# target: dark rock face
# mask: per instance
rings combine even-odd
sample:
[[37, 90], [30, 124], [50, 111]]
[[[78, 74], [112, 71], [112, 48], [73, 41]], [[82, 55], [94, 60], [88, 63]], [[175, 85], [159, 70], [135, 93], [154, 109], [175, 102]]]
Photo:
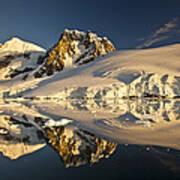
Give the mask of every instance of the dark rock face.
[[65, 30], [62, 34], [57, 44], [54, 45], [47, 53], [44, 57], [40, 57], [38, 60], [38, 64], [40, 64], [44, 63], [40, 69], [36, 72], [34, 74], [35, 77], [38, 78], [42, 77], [45, 74], [49, 76], [53, 74], [56, 72], [60, 71], [65, 67], [72, 66], [76, 66], [80, 65], [85, 64], [94, 60], [95, 58], [106, 54], [115, 51], [115, 49], [112, 43], [106, 38], [101, 38], [91, 32], [86, 33], [75, 30], [71, 31], [69, 30]]
[[0, 60], [0, 69], [5, 68], [8, 66], [13, 59], [20, 58], [24, 57], [26, 59], [30, 59], [30, 53], [16, 53], [18, 54], [14, 54], [10, 55], [12, 54], [6, 55], [2, 58]]

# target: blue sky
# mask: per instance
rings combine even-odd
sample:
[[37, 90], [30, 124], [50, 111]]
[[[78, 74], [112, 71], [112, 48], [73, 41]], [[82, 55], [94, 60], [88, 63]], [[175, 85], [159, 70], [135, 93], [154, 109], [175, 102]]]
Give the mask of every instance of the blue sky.
[[64, 1], [58, 0], [53, 0], [49, 1], [43, 0], [0, 0], [0, 40], [2, 43], [13, 36], [17, 36], [25, 40], [35, 42], [43, 47], [48, 48], [58, 41], [60, 35], [65, 28], [73, 29], [77, 29], [85, 31], [90, 30], [97, 33], [102, 36], [107, 36], [115, 45], [117, 49], [123, 49], [136, 47], [140, 40], [144, 40], [148, 41], [146, 37], [153, 38], [153, 34], [175, 18], [180, 16], [180, 0], [105, 0], [68, 0]]

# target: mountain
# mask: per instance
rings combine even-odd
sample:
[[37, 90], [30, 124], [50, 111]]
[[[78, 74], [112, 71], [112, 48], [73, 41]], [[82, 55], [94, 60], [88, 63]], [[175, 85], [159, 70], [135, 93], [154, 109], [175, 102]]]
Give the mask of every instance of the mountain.
[[[176, 44], [157, 48], [138, 50], [132, 50], [116, 51], [111, 42], [105, 38], [101, 38], [90, 32], [85, 33], [75, 30], [65, 30], [56, 44], [46, 52], [41, 48], [30, 44], [26, 45], [21, 40], [13, 39], [3, 45], [0, 52], [0, 62], [1, 66], [0, 73], [0, 93], [1, 99], [7, 98], [40, 98], [68, 99], [77, 98], [97, 99], [120, 98], [150, 98], [163, 99], [176, 98], [180, 97], [180, 72], [178, 67], [180, 67], [180, 44]], [[13, 42], [21, 42], [17, 44]], [[29, 52], [31, 48], [31, 54]], [[16, 47], [12, 50], [15, 45]]]
[[36, 78], [38, 78], [45, 74], [46, 75], [50, 76], [50, 75], [54, 74], [54, 72], [60, 71], [65, 68], [68, 67], [73, 67], [88, 63], [89, 62], [93, 61], [96, 57], [104, 55], [108, 53], [116, 51], [112, 43], [104, 37], [104, 38], [99, 37], [95, 34], [91, 32], [86, 33], [75, 30], [69, 31], [71, 30], [65, 30], [62, 34], [57, 44], [54, 45], [41, 60], [42, 61], [38, 63], [43, 63], [42, 67], [34, 74]]
[[[75, 68], [81, 65], [86, 64], [92, 61], [97, 57], [107, 54], [107, 53], [115, 51], [113, 44], [106, 38], [102, 38], [91, 32], [86, 33], [75, 30], [65, 30], [62, 34], [58, 42], [52, 47], [48, 51], [38, 46], [28, 42], [26, 42], [17, 38], [13, 38], [6, 42], [0, 49], [0, 75], [1, 91], [6, 91], [5, 96], [8, 94], [12, 94], [22, 91], [33, 88], [37, 83], [43, 81], [41, 80], [47, 79], [55, 73], [63, 70], [69, 68]], [[14, 83], [16, 87], [12, 87]], [[0, 96], [4, 96], [1, 92]]]
[[17, 38], [12, 38], [3, 45], [1, 46], [0, 51], [0, 80], [12, 79], [12, 78], [16, 77], [21, 74], [26, 74], [32, 71], [38, 67], [37, 63], [37, 59], [45, 54], [46, 50], [32, 43], [26, 42]]
[[0, 79], [11, 79], [23, 73], [23, 77], [24, 81], [33, 70], [34, 72], [30, 75], [36, 78], [40, 78], [43, 74], [45, 76], [49, 76], [56, 72], [60, 71], [67, 67], [73, 67], [77, 66], [93, 61], [96, 57], [115, 51], [115, 49], [111, 42], [105, 38], [100, 38], [95, 34], [91, 32], [86, 33], [75, 30], [71, 31], [66, 29], [62, 34], [58, 42], [52, 47], [48, 51], [38, 46], [28, 42], [23, 41], [17, 38], [13, 38], [6, 42], [0, 49]]
[[128, 50], [116, 52], [101, 58], [96, 58], [93, 62], [74, 69], [68, 69], [62, 73], [59, 73], [55, 76], [42, 82], [37, 84], [37, 87], [27, 92], [22, 93], [21, 95], [27, 97], [49, 97], [63, 99], [70, 99], [74, 98], [79, 99], [97, 99], [120, 98], [152, 98], [161, 99], [176, 98], [180, 97], [180, 57], [180, 44], [151, 49], [141, 50]]
[[11, 38], [11, 39], [7, 41], [2, 45], [1, 46], [0, 52], [3, 53], [26, 53], [34, 51], [40, 51], [38, 52], [44, 51], [45, 51], [45, 50], [37, 45], [36, 45], [32, 43], [23, 41], [16, 37], [15, 37]]

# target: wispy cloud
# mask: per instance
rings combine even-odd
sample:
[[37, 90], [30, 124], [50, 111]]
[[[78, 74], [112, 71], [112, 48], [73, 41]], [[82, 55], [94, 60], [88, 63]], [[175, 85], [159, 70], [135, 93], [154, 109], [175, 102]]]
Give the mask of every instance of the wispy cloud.
[[155, 43], [159, 42], [166, 39], [171, 38], [174, 34], [176, 37], [179, 33], [180, 36], [180, 17], [175, 17], [177, 18], [174, 18], [166, 24], [162, 25], [164, 26], [162, 27], [154, 32], [154, 33], [147, 38], [141, 39], [144, 41], [143, 44], [137, 46], [136, 48], [143, 48], [148, 47], [154, 44]]

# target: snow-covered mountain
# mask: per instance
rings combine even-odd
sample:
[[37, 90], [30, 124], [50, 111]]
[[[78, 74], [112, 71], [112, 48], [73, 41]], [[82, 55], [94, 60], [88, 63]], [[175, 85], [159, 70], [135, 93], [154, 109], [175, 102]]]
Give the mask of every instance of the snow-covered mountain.
[[36, 87], [32, 88], [31, 90], [22, 92], [19, 87], [18, 94], [16, 89], [18, 81], [14, 92], [11, 91], [10, 94], [27, 97], [49, 97], [62, 99], [73, 98], [103, 99], [112, 98], [124, 98], [133, 97], [142, 98], [140, 97], [149, 98], [159, 98], [163, 99], [172, 98], [176, 98], [180, 96], [180, 72], [178, 67], [180, 67], [180, 44], [175, 44], [177, 45], [168, 46], [155, 49], [141, 50], [120, 51], [102, 58], [98, 58], [91, 63], [75, 68], [66, 70], [58, 73], [53, 77], [36, 82]]
[[86, 33], [75, 30], [71, 31], [66, 29], [62, 34], [58, 42], [51, 48], [47, 51], [40, 47], [31, 43], [23, 41], [17, 38], [13, 38], [6, 42], [5, 44], [1, 46], [0, 51], [0, 79], [11, 79], [22, 74], [25, 81], [32, 70], [31, 76], [38, 78], [42, 77], [42, 75], [46, 76], [50, 76], [55, 72], [61, 71], [63, 69], [67, 67], [73, 67], [93, 61], [96, 57], [115, 51], [115, 49], [111, 42], [105, 38], [100, 38], [95, 34], [91, 32]]
[[42, 56], [45, 54], [46, 50], [32, 43], [26, 42], [17, 38], [12, 38], [3, 45], [1, 46], [0, 51], [0, 80], [7, 80], [12, 79], [17, 76], [23, 74], [23, 75], [28, 73], [32, 71], [38, 67], [37, 60]]
[[33, 88], [38, 83], [52, 76], [56, 72], [64, 70], [68, 68], [75, 68], [81, 65], [86, 64], [92, 61], [97, 57], [115, 51], [115, 49], [111, 42], [106, 38], [102, 38], [91, 32], [86, 33], [75, 30], [65, 30], [62, 34], [58, 42], [51, 48], [47, 51], [40, 47], [31, 43], [23, 41], [17, 38], [13, 38], [8, 41], [0, 47], [0, 81], [1, 91], [6, 91], [6, 93], [14, 94], [14, 91], [18, 92]]
[[7, 41], [2, 45], [1, 46], [0, 52], [3, 53], [8, 53], [6, 54], [15, 53], [27, 53], [33, 51], [31, 52], [36, 51], [42, 52], [40, 51], [45, 51], [45, 50], [37, 45], [34, 44], [29, 42], [26, 42], [16, 37], [15, 37], [11, 38], [11, 39]]
[[[0, 79], [1, 96], [4, 98], [13, 98], [17, 97], [30, 98], [34, 97], [39, 98], [46, 98], [48, 97], [60, 99], [77, 98], [99, 99], [116, 98], [127, 98], [131, 97], [142, 98], [157, 98], [164, 99], [180, 97], [180, 71], [178, 67], [180, 67], [180, 44], [178, 44], [157, 48], [142, 50], [131, 50], [119, 51], [103, 57], [102, 55], [115, 51], [114, 47], [111, 42], [105, 38], [101, 38], [90, 32], [84, 33], [84, 32], [65, 30], [57, 44], [56, 44], [46, 52], [37, 46], [23, 45], [25, 43], [16, 39], [6, 43], [1, 49], [0, 60], [1, 67], [0, 72]], [[21, 51], [13, 55], [4, 55], [4, 52], [9, 52], [12, 47], [11, 45], [7, 46], [6, 44], [15, 44], [16, 41], [21, 42], [19, 46]], [[27, 54], [29, 48], [34, 53]], [[96, 57], [101, 56], [100, 58]]]
[[115, 49], [112, 43], [104, 37], [104, 38], [99, 37], [95, 34], [91, 32], [86, 33], [75, 30], [69, 31], [71, 30], [65, 30], [62, 34], [57, 44], [54, 45], [41, 60], [42, 61], [38, 63], [43, 63], [42, 67], [35, 72], [34, 76], [37, 78], [42, 77], [44, 74], [49, 76], [67, 67], [75, 67], [93, 61], [96, 57], [104, 55], [111, 52], [115, 51]]

